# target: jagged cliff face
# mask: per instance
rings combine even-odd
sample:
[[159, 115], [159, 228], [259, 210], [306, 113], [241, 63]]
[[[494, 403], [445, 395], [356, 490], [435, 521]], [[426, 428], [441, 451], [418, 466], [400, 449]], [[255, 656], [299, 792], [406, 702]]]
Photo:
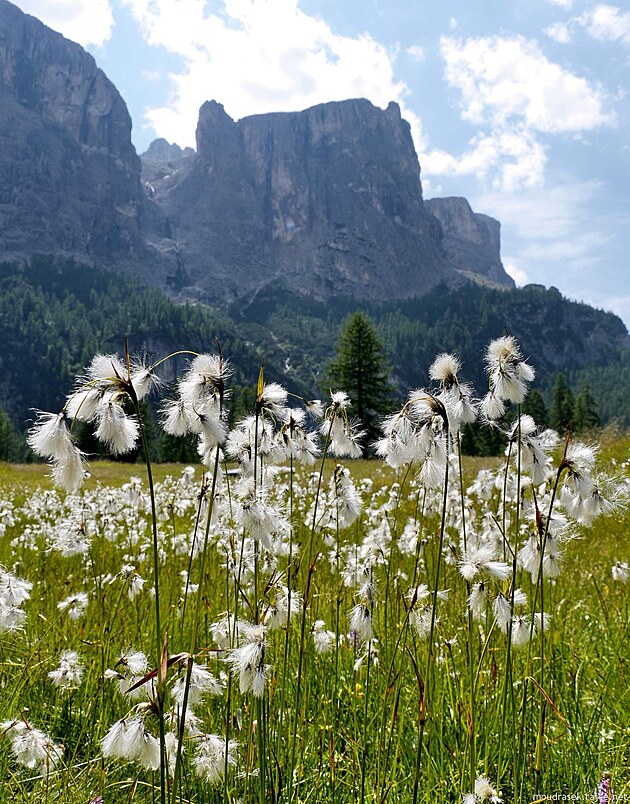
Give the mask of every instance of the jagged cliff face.
[[142, 156], [142, 178], [145, 189], [151, 198], [155, 195], [155, 183], [162, 181], [174, 172], [181, 170], [186, 160], [192, 159], [196, 154], [193, 148], [181, 148], [176, 144], [170, 144], [165, 139], [161, 138], [152, 142], [149, 148]]
[[140, 177], [141, 165], [130, 140], [131, 120], [121, 96], [88, 53], [5, 0], [0, 0], [0, 257], [33, 252], [62, 253], [140, 271], [147, 256], [145, 236], [146, 203]]
[[441, 245], [441, 230], [435, 219], [425, 211], [419, 177], [419, 167], [407, 123], [402, 120], [396, 103], [383, 112], [364, 99], [319, 105], [303, 112], [260, 115], [233, 121], [216, 101], [203, 104], [197, 131], [197, 156], [177, 174], [157, 185], [155, 198], [165, 211], [184, 262], [185, 283], [229, 300], [253, 292], [278, 279], [288, 288], [317, 298], [348, 296], [360, 299], [405, 298], [422, 294], [441, 282], [457, 283], [457, 275], [449, 265]]
[[288, 291], [319, 299], [350, 297], [358, 300], [403, 299], [422, 295], [440, 283], [454, 287], [471, 277], [509, 285], [499, 259], [499, 223], [473, 213], [463, 199], [423, 200], [419, 166], [408, 125], [394, 102], [381, 111], [365, 99], [323, 104], [301, 112], [253, 116], [234, 122], [218, 102], [206, 102], [200, 110], [196, 153], [158, 139], [144, 156], [142, 166], [131, 143], [131, 123], [124, 101], [88, 53], [5, 0], [0, 0], [0, 258], [40, 252], [62, 254], [136, 273], [179, 294], [215, 304], [253, 298], [260, 290], [281, 285]]
[[433, 198], [425, 202], [425, 208], [440, 222], [443, 232], [443, 246], [450, 264], [464, 276], [475, 281], [514, 288], [514, 281], [506, 273], [500, 258], [500, 223], [491, 217], [473, 212], [467, 200], [459, 197]]

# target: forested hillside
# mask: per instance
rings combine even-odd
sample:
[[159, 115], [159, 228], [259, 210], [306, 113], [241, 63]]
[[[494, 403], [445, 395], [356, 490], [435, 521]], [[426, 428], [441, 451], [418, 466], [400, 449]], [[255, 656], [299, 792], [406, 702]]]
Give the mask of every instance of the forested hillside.
[[531, 286], [521, 289], [497, 289], [471, 284], [455, 292], [442, 287], [421, 298], [407, 301], [357, 305], [353, 300], [333, 300], [325, 304], [309, 302], [283, 292], [281, 288], [259, 294], [246, 308], [231, 310], [232, 317], [256, 332], [259, 339], [272, 337], [269, 347], [277, 362], [289, 365], [291, 374], [316, 387], [332, 351], [344, 319], [359, 307], [371, 317], [384, 344], [392, 371], [392, 378], [401, 395], [411, 388], [426, 385], [428, 368], [437, 354], [444, 351], [456, 352], [463, 361], [462, 375], [482, 394], [486, 389], [483, 357], [487, 343], [507, 331], [518, 339], [523, 351], [537, 371], [536, 385], [549, 402], [558, 372], [564, 373], [576, 393], [585, 383], [589, 385], [602, 420], [618, 419], [622, 424], [630, 424], [630, 402], [623, 390], [630, 382], [630, 341], [623, 322], [616, 316], [564, 298], [555, 288]]
[[[266, 379], [284, 382], [294, 392], [312, 397], [326, 392], [322, 382], [344, 320], [360, 305], [344, 299], [324, 304], [306, 302], [277, 287], [251, 299], [248, 304], [224, 310], [191, 305], [179, 305], [156, 289], [147, 288], [130, 278], [56, 258], [36, 257], [29, 262], [0, 264], [0, 405], [19, 432], [24, 430], [34, 408], [58, 410], [74, 378], [97, 352], [122, 352], [127, 337], [131, 351], [157, 358], [176, 350], [214, 351], [219, 342], [224, 355], [233, 362], [235, 392], [232, 409], [244, 409], [255, 385], [260, 364], [264, 360]], [[536, 383], [549, 405], [557, 373], [564, 372], [575, 394], [587, 382], [603, 423], [615, 418], [623, 424], [630, 424], [630, 403], [623, 391], [630, 382], [630, 354], [627, 334], [621, 321], [613, 315], [563, 299], [557, 291], [532, 286], [521, 290], [498, 290], [472, 285], [455, 292], [440, 288], [419, 300], [359, 306], [371, 317], [383, 342], [397, 395], [400, 399], [410, 388], [426, 384], [428, 367], [438, 352], [455, 351], [463, 360], [463, 377], [473, 383], [480, 395], [484, 390], [483, 353], [488, 341], [508, 331], [518, 339], [523, 351], [537, 371]], [[164, 366], [164, 379], [171, 380], [186, 362], [181, 356]]]
[[[235, 384], [254, 383], [258, 372], [261, 352], [248, 343], [245, 336], [228, 316], [217, 311], [191, 305], [176, 305], [160, 291], [145, 287], [128, 277], [50, 257], [35, 257], [28, 263], [5, 263], [0, 265], [0, 337], [3, 347], [0, 357], [0, 408], [5, 410], [18, 427], [23, 426], [31, 408], [56, 410], [63, 404], [64, 394], [95, 353], [123, 352], [126, 337], [132, 353], [146, 353], [152, 357], [161, 357], [174, 350], [216, 351], [218, 342], [226, 357], [234, 358]], [[175, 376], [185, 363], [185, 357], [178, 357], [164, 366], [163, 377], [168, 380]], [[269, 372], [277, 375], [283, 373], [268, 360]]]

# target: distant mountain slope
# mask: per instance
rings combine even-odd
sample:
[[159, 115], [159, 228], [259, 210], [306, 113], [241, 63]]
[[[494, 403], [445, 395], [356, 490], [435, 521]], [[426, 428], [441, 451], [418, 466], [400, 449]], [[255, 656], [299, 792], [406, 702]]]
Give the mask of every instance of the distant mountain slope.
[[[126, 335], [133, 353], [146, 352], [158, 358], [178, 349], [215, 351], [218, 337], [225, 357], [230, 359], [235, 370], [232, 386], [254, 389], [260, 364], [264, 360], [266, 379], [284, 382], [292, 392], [314, 397], [327, 392], [320, 387], [323, 370], [331, 358], [344, 317], [358, 307], [356, 301], [308, 302], [278, 286], [261, 293], [246, 308], [239, 304], [224, 312], [200, 306], [178, 305], [156, 289], [148, 289], [130, 278], [76, 264], [71, 261], [42, 257], [33, 259], [29, 265], [0, 262], [0, 405], [21, 429], [33, 408], [58, 409], [76, 376], [96, 352], [121, 352]], [[587, 378], [604, 420], [615, 417], [630, 425], [630, 401], [624, 391], [630, 384], [630, 339], [621, 321], [614, 315], [563, 299], [557, 291], [531, 286], [522, 290], [503, 291], [477, 285], [454, 292], [439, 287], [421, 299], [395, 303], [363, 303], [362, 308], [373, 318], [384, 342], [400, 397], [411, 388], [428, 384], [428, 367], [438, 352], [453, 351], [463, 359], [463, 378], [473, 382], [479, 394], [484, 393], [483, 355], [488, 342], [508, 330], [518, 338], [524, 353], [537, 370], [536, 385], [548, 393], [558, 370], [567, 372], [576, 389]], [[162, 374], [168, 381], [187, 362], [182, 356], [163, 368]]]
[[630, 424], [630, 402], [626, 390], [630, 385], [630, 337], [622, 321], [615, 315], [564, 298], [557, 289], [533, 285], [520, 289], [504, 290], [475, 284], [454, 291], [442, 286], [421, 298], [404, 301], [375, 303], [339, 299], [322, 304], [315, 301], [307, 302], [278, 285], [260, 294], [244, 309], [239, 305], [232, 308], [232, 316], [250, 327], [256, 327], [256, 337], [262, 339], [266, 333], [274, 363], [290, 367], [289, 375], [317, 385], [322, 367], [334, 349], [339, 329], [347, 315], [359, 307], [373, 318], [388, 354], [394, 380], [402, 395], [412, 388], [428, 384], [428, 367], [439, 352], [452, 351], [463, 360], [462, 377], [473, 384], [480, 396], [488, 388], [484, 368], [485, 349], [489, 341], [508, 332], [517, 338], [524, 354], [537, 371], [535, 385], [549, 395], [557, 373], [566, 372], [575, 390], [588, 381], [604, 422], [617, 417], [623, 424]]
[[[234, 385], [252, 384], [258, 373], [262, 351], [247, 341], [246, 335], [223, 313], [189, 305], [178, 305], [160, 291], [143, 285], [133, 278], [59, 258], [34, 257], [29, 263], [0, 263], [0, 368], [0, 405], [21, 429], [32, 414], [31, 409], [59, 410], [75, 379], [96, 353], [122, 353], [126, 336], [133, 354], [162, 357], [179, 349], [215, 352], [219, 343], [227, 358], [234, 356]], [[159, 374], [170, 381], [187, 364], [187, 357], [181, 356], [165, 364]], [[269, 372], [282, 377], [282, 368], [275, 366], [270, 354], [267, 360]]]
[[500, 258], [500, 223], [491, 217], [473, 212], [466, 198], [451, 197], [429, 199], [425, 203], [425, 209], [433, 215], [441, 224], [443, 233], [443, 246], [450, 264], [464, 276], [475, 281], [484, 282], [489, 285], [515, 286], [506, 274]]

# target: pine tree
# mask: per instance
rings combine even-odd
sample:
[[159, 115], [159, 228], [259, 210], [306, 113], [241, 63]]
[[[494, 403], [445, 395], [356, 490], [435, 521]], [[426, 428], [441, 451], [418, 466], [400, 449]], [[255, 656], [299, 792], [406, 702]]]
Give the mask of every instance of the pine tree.
[[10, 420], [4, 411], [0, 409], [0, 461], [13, 462], [23, 459], [23, 455], [25, 448], [19, 434]]
[[172, 436], [166, 433], [162, 433], [160, 440], [160, 455], [161, 461], [168, 463], [183, 463], [192, 464], [199, 463], [200, 459], [196, 448], [197, 442], [196, 438], [191, 434], [181, 437]]
[[495, 456], [503, 454], [506, 444], [506, 440], [500, 429], [482, 425], [477, 422], [470, 424], [464, 424], [461, 431], [461, 450], [463, 454], [477, 456]]
[[573, 417], [574, 428], [576, 432], [580, 432], [598, 427], [601, 423], [596, 408], [595, 401], [590, 390], [589, 385], [583, 385], [574, 402]]
[[388, 379], [389, 371], [381, 342], [370, 318], [358, 311], [348, 317], [340, 334], [335, 357], [328, 367], [325, 382], [333, 390], [345, 390], [352, 400], [351, 414], [359, 420], [366, 433], [364, 440], [364, 455], [368, 452], [369, 446], [379, 435], [379, 420], [381, 415], [391, 410], [394, 390]]
[[557, 376], [553, 392], [550, 416], [550, 423], [552, 428], [563, 434], [573, 429], [574, 405], [574, 397], [572, 392], [568, 385], [564, 374], [560, 373]]
[[545, 428], [549, 426], [549, 414], [542, 394], [536, 389], [531, 389], [528, 393], [524, 401], [522, 408], [522, 412], [531, 415], [538, 427]]

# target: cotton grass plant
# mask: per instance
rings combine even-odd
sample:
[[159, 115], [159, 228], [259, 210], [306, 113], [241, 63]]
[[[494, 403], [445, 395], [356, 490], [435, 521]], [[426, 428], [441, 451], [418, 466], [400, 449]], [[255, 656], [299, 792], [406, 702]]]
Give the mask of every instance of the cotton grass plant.
[[[0, 627], [3, 633], [0, 768], [10, 801], [186, 802], [525, 801], [561, 790], [585, 794], [605, 785], [628, 792], [628, 574], [627, 541], [610, 539], [610, 529], [626, 532], [627, 454], [618, 456], [612, 474], [603, 472], [593, 446], [540, 430], [520, 409], [535, 372], [512, 337], [503, 336], [487, 349], [488, 392], [480, 401], [460, 376], [462, 368], [456, 356], [441, 354], [430, 368], [427, 387], [412, 391], [401, 409], [386, 418], [367, 477], [354, 477], [358, 465], [340, 462], [361, 455], [361, 433], [348, 416], [349, 398], [336, 388], [328, 401], [304, 401], [259, 374], [254, 411], [228, 429], [230, 364], [220, 355], [189, 354], [189, 366], [172, 389], [158, 379], [160, 366], [111, 355], [96, 356], [59, 414], [41, 412], [28, 440], [35, 453], [51, 461], [55, 491], [44, 487], [27, 496], [9, 491], [1, 509]], [[118, 486], [82, 487], [89, 465], [74, 440], [74, 422], [85, 421], [113, 455], [147, 446], [138, 404], [158, 392], [162, 423], [169, 435], [195, 434], [203, 469], [188, 468], [158, 483], [147, 458], [145, 483], [136, 478]], [[506, 435], [506, 458], [471, 475], [460, 453], [460, 428], [478, 418]]]

